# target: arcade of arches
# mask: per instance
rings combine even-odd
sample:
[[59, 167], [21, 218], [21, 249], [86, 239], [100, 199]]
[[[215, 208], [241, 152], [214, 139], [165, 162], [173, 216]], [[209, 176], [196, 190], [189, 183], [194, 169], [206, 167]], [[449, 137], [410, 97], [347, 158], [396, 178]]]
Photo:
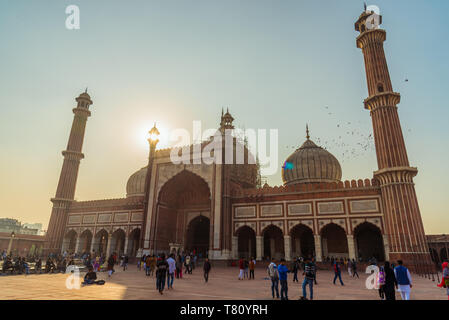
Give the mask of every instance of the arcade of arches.
[[425, 237], [427, 237], [427, 241], [429, 245], [430, 253], [432, 260], [432, 261], [440, 267], [442, 262], [447, 261], [448, 261], [449, 255], [449, 235], [443, 235], [429, 235]]
[[76, 231], [72, 229], [66, 233], [63, 243], [62, 252], [77, 253], [81, 254], [86, 252], [93, 253], [93, 252], [104, 256], [108, 256], [114, 252], [120, 255], [125, 254], [132, 256], [136, 256], [139, 246], [140, 232], [140, 228], [136, 228], [127, 235], [125, 231], [121, 228], [120, 228], [111, 233], [103, 229], [98, 230], [94, 235], [88, 228], [78, 235]]
[[180, 250], [196, 252], [202, 256], [205, 256], [209, 250], [211, 244], [212, 224], [210, 220], [211, 200], [211, 194], [207, 182], [197, 175], [189, 171], [184, 170], [173, 177], [163, 185], [158, 195], [156, 221], [150, 233], [150, 248], [153, 248], [154, 252]]
[[309, 227], [302, 224], [298, 224], [291, 229], [288, 235], [284, 235], [282, 230], [278, 226], [272, 225], [267, 226], [261, 233], [261, 235], [257, 235], [253, 228], [246, 225], [241, 227], [235, 232], [233, 248], [234, 258], [246, 258], [255, 257], [259, 260], [275, 258], [276, 259], [284, 258], [289, 260], [295, 257], [321, 257], [318, 261], [325, 257], [351, 258], [367, 260], [373, 257], [380, 261], [384, 261], [385, 257], [383, 237], [379, 228], [371, 223], [366, 222], [357, 226], [354, 230], [353, 234], [348, 235], [344, 229], [338, 225], [333, 223], [328, 224], [322, 228], [319, 235], [314, 234], [313, 230]]

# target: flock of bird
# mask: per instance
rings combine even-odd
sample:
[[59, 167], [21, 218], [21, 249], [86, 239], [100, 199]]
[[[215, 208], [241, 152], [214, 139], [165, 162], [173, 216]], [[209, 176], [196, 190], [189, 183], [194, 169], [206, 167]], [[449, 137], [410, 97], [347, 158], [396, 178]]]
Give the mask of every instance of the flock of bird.
[[[311, 137], [311, 139], [319, 146], [326, 150], [332, 150], [332, 152], [341, 162], [361, 156], [369, 152], [374, 152], [375, 149], [373, 136], [369, 127], [367, 127], [365, 123], [362, 127], [362, 122], [357, 120], [357, 123], [349, 121], [338, 121], [334, 122], [335, 129], [331, 129], [335, 133], [331, 139], [325, 140], [318, 137]], [[324, 107], [324, 108], [328, 116], [332, 116], [333, 112], [329, 112], [329, 107]], [[285, 148], [297, 149], [299, 146], [288, 146]]]
[[[331, 139], [325, 140], [318, 137], [312, 137], [311, 139], [319, 146], [326, 150], [332, 150], [332, 152], [341, 162], [345, 162], [345, 160], [353, 159], [375, 151], [374, 139], [371, 130], [371, 126], [367, 126], [366, 122], [363, 126], [360, 120], [356, 122], [338, 120], [334, 122], [333, 126], [336, 126], [331, 130], [335, 133]], [[327, 105], [323, 108], [327, 115], [335, 119], [335, 117]], [[297, 149], [299, 146], [288, 146], [285, 148]]]

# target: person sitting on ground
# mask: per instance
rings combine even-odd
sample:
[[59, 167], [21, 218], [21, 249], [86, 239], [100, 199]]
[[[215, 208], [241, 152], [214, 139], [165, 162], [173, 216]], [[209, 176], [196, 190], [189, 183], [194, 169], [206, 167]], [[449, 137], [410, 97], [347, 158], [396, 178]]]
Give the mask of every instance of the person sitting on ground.
[[88, 270], [88, 271], [84, 277], [84, 282], [81, 284], [86, 285], [94, 284], [96, 281], [97, 277], [96, 273], [91, 265]]

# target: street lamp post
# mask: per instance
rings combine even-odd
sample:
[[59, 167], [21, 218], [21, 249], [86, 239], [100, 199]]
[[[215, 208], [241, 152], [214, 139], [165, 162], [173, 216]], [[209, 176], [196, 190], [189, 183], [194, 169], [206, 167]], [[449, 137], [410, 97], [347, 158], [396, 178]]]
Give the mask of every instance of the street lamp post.
[[[151, 180], [152, 170], [155, 154], [156, 146], [159, 141], [159, 135], [160, 135], [159, 131], [156, 127], [155, 123], [153, 127], [149, 132], [148, 143], [149, 141], [149, 151], [147, 171], [146, 175], [144, 191], [144, 224], [147, 220], [149, 196], [150, 186]], [[140, 246], [143, 249], [145, 245], [145, 235], [142, 229], [141, 233]], [[151, 243], [151, 239], [150, 240]]]
[[8, 255], [10, 254], [12, 247], [13, 240], [15, 237], [15, 233], [14, 230], [11, 234], [11, 235], [8, 247], [7, 254]]

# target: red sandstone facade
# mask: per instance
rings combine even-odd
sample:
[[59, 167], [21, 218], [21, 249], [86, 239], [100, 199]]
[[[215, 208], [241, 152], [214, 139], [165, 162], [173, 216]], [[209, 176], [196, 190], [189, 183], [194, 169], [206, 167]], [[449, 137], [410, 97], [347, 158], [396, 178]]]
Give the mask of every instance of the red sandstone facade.
[[[134, 256], [146, 253], [168, 252], [174, 250], [194, 250], [215, 260], [230, 260], [245, 256], [261, 259], [271, 257], [291, 259], [296, 256], [315, 256], [319, 262], [326, 257], [370, 258], [374, 256], [379, 260], [402, 259], [407, 263], [417, 256], [429, 263], [430, 259], [412, 178], [418, 170], [409, 165], [396, 107], [400, 97], [392, 88], [383, 48], [386, 32], [380, 29], [367, 30], [365, 24], [370, 14], [364, 12], [356, 22], [357, 44], [364, 54], [369, 96], [365, 101], [365, 106], [371, 113], [379, 169], [372, 179], [341, 181], [341, 168], [335, 157], [312, 142], [307, 132], [307, 140], [288, 159], [293, 169], [283, 168], [284, 186], [257, 188], [257, 167], [253, 165], [189, 164], [173, 164], [170, 159], [170, 149], [158, 150], [150, 163], [151, 172], [145, 167], [134, 173], [128, 181], [126, 198], [94, 201], [73, 201], [82, 144], [89, 106], [92, 102], [86, 92], [77, 98], [78, 107], [74, 109], [75, 118], [67, 149], [64, 153], [64, 163], [57, 191], [47, 236], [48, 249], [54, 251], [100, 252], [107, 255], [112, 252], [125, 253]], [[232, 129], [233, 117], [228, 112], [221, 117], [220, 132], [224, 133], [224, 129]], [[196, 145], [189, 148], [191, 156], [201, 154], [205, 145]]]

